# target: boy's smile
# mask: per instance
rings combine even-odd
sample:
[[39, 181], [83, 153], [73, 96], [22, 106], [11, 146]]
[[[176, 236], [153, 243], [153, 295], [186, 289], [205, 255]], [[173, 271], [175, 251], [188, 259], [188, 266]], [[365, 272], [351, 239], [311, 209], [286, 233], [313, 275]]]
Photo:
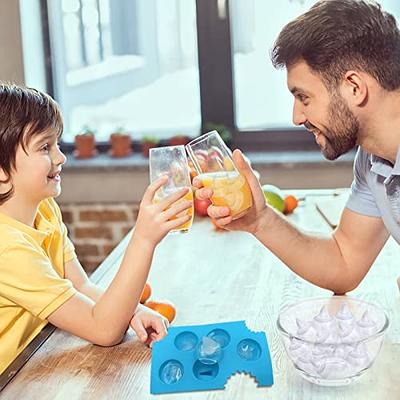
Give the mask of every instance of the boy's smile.
[[60, 182], [61, 182], [61, 175], [60, 177], [61, 169], [63, 168], [58, 168], [58, 169], [52, 172], [47, 176], [49, 180], [55, 182], [55, 183]]

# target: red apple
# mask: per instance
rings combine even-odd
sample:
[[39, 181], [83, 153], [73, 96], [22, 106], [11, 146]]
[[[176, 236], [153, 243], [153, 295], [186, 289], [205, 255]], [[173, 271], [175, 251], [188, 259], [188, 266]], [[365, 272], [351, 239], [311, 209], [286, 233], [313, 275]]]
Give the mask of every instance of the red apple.
[[200, 200], [195, 198], [194, 201], [194, 208], [196, 213], [201, 216], [208, 216], [207, 212], [207, 208], [212, 204], [210, 200], [206, 199], [207, 200]]

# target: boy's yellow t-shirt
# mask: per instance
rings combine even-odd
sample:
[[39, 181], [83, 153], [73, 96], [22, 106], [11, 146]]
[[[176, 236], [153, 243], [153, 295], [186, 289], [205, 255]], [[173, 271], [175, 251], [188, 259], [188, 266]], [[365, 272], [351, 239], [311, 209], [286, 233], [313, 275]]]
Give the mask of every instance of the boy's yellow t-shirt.
[[67, 300], [76, 293], [71, 281], [65, 279], [64, 264], [76, 257], [74, 248], [67, 236], [67, 229], [63, 223], [60, 210], [54, 199], [46, 199], [40, 203], [37, 215], [35, 219], [35, 229], [0, 212], [0, 374], [5, 369], [42, 329], [49, 322], [45, 319]]

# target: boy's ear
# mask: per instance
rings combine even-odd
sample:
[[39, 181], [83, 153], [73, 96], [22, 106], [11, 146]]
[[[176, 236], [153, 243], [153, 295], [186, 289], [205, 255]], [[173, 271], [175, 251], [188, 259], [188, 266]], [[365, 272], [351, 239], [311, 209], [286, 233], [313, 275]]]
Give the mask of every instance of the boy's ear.
[[4, 172], [4, 171], [0, 166], [0, 185], [6, 183], [10, 180], [10, 176]]
[[2, 168], [0, 168], [0, 182], [3, 181], [4, 181], [8, 178], [7, 177]]
[[4, 171], [1, 167], [0, 170], [0, 194], [4, 194], [10, 191], [11, 190], [13, 190], [13, 184], [12, 186], [11, 176], [10, 176], [6, 173]]

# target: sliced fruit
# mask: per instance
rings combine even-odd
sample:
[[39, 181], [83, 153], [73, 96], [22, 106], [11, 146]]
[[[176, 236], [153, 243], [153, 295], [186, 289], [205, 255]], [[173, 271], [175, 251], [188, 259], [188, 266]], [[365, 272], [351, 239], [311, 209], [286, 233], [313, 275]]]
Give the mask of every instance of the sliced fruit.
[[226, 171], [235, 171], [235, 167], [232, 160], [228, 157], [224, 157], [223, 161], [224, 167]]
[[242, 206], [244, 197], [243, 193], [240, 191], [235, 191], [235, 192], [227, 194], [225, 197], [226, 203], [233, 213], [237, 212]]
[[234, 174], [233, 176], [229, 178], [229, 183], [231, 191], [240, 190], [242, 187], [246, 182], [245, 178], [242, 175], [238, 174]]

